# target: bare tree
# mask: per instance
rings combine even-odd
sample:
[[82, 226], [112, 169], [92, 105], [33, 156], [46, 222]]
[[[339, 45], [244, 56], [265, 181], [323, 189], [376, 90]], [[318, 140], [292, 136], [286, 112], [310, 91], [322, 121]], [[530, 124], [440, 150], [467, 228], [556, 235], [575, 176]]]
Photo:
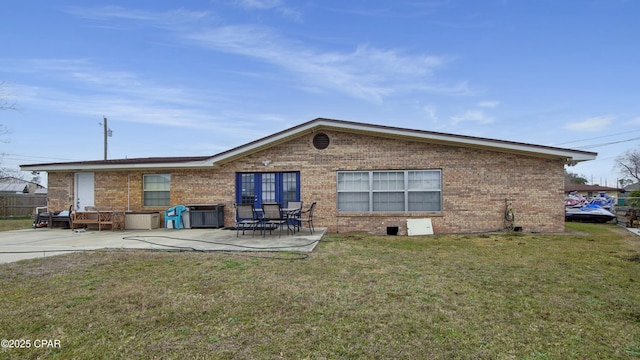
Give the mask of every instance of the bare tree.
[[579, 175], [575, 173], [568, 172], [566, 168], [565, 171], [565, 184], [586, 184], [588, 181], [584, 175]]
[[[8, 94], [5, 89], [6, 89], [6, 84], [4, 81], [0, 81], [0, 110], [15, 110], [15, 104], [11, 103], [7, 101]], [[10, 142], [7, 136], [10, 132], [8, 128], [4, 124], [0, 124], [0, 142], [6, 143]], [[0, 175], [5, 176], [11, 173], [11, 170], [3, 167], [0, 170]], [[1, 163], [1, 157], [5, 154], [0, 154], [0, 165]]]
[[615, 160], [615, 165], [620, 174], [624, 177], [631, 177], [636, 182], [640, 182], [640, 149], [630, 149], [618, 156]]
[[7, 99], [9, 95], [6, 91], [6, 87], [7, 85], [4, 81], [0, 81], [0, 110], [15, 110], [15, 103], [10, 103]]
[[[6, 91], [6, 84], [4, 81], [0, 81], [0, 110], [15, 110], [15, 103], [9, 103], [7, 99], [9, 95]], [[8, 143], [8, 139], [6, 137], [9, 133], [9, 129], [4, 125], [0, 123], [0, 142]]]

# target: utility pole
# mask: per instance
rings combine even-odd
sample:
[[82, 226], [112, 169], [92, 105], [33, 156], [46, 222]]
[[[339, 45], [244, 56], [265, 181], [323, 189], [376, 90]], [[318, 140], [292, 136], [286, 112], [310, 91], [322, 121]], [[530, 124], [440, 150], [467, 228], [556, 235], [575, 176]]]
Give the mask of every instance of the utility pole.
[[107, 160], [107, 131], [108, 127], [107, 124], [107, 120], [106, 116], [103, 116], [104, 122], [103, 120], [104, 132], [104, 160]]
[[108, 149], [108, 145], [107, 138], [112, 136], [112, 130], [108, 128], [106, 116], [103, 116], [103, 123], [98, 124], [103, 125], [104, 141], [104, 160], [107, 160]]

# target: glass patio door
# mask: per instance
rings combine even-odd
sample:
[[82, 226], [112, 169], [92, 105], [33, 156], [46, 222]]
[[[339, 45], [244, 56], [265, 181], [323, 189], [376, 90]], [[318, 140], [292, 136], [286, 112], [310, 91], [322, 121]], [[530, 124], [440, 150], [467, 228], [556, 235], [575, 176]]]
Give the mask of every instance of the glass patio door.
[[236, 179], [236, 202], [240, 204], [253, 204], [255, 208], [260, 208], [263, 203], [271, 203], [276, 202], [281, 204], [281, 206], [286, 207], [289, 201], [299, 201], [300, 197], [299, 188], [299, 173], [295, 172], [289, 172], [285, 173], [238, 173]]

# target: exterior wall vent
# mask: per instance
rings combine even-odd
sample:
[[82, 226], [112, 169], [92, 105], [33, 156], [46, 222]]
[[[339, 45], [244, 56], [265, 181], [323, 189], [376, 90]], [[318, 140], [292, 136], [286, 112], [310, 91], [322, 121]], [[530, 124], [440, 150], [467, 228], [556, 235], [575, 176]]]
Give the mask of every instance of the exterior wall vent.
[[316, 149], [321, 150], [325, 149], [329, 146], [330, 142], [329, 136], [323, 133], [319, 133], [314, 136], [313, 140], [313, 144]]

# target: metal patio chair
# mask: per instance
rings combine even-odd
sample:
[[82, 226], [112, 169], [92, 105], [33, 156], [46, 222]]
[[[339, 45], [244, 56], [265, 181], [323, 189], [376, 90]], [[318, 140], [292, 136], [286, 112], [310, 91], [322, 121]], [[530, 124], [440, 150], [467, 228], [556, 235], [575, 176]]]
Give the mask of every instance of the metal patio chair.
[[288, 218], [285, 214], [283, 217], [283, 213], [279, 203], [263, 203], [262, 208], [262, 214], [261, 223], [263, 227], [263, 236], [265, 236], [268, 227], [271, 235], [273, 229], [279, 227], [280, 229], [280, 237], [282, 234], [282, 229], [284, 225], [288, 223]]
[[238, 238], [240, 229], [242, 229], [243, 236], [245, 234], [245, 230], [248, 228], [252, 229], [252, 237], [255, 233], [255, 230], [259, 222], [257, 218], [252, 204], [234, 204], [236, 212], [236, 224], [237, 236]]
[[300, 224], [297, 220], [301, 213], [303, 205], [303, 201], [290, 201], [287, 205], [287, 215], [289, 219], [289, 225], [292, 225], [295, 232], [296, 228], [299, 232], [300, 228]]
[[313, 224], [313, 214], [315, 209], [316, 203], [317, 202], [313, 202], [310, 207], [310, 208], [300, 213], [300, 216], [296, 217], [295, 220], [296, 222], [301, 224], [301, 223], [305, 222], [308, 224], [309, 230], [312, 235], [315, 230]]

